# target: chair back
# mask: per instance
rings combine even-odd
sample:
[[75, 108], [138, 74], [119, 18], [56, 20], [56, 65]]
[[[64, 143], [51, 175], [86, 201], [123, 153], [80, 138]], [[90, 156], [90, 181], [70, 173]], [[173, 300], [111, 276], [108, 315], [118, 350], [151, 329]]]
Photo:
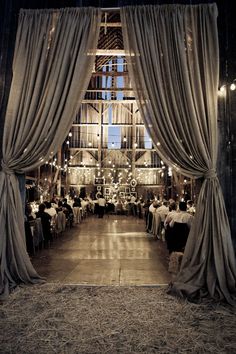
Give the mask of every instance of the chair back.
[[165, 236], [167, 244], [167, 247], [170, 253], [174, 251], [175, 252], [183, 252], [185, 248], [186, 245], [189, 232], [189, 228], [187, 224], [183, 223], [175, 222], [173, 227], [168, 226], [166, 232], [166, 236]]

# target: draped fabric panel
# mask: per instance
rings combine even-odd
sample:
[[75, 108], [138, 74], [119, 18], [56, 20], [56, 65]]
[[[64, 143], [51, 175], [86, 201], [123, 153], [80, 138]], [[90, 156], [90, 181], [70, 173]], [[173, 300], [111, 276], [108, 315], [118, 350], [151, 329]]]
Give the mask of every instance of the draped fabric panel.
[[136, 102], [133, 104], [133, 108], [135, 120], [136, 124], [142, 124], [144, 123], [142, 118], [142, 114], [141, 116], [137, 103]]
[[98, 123], [99, 117], [99, 105], [94, 103], [95, 104], [91, 104], [83, 103], [80, 108], [78, 115], [77, 115], [75, 123], [87, 123], [85, 124], [94, 123]]
[[102, 129], [102, 146], [103, 148], [107, 148], [108, 146], [108, 128], [107, 126], [103, 126]]
[[236, 267], [229, 225], [221, 189], [216, 172], [217, 150], [217, 102], [219, 59], [217, 23], [217, 8], [215, 4], [203, 5], [178, 5], [130, 6], [121, 9], [121, 17], [125, 49], [127, 53], [128, 67], [135, 93], [139, 100], [139, 107], [146, 127], [161, 158], [169, 165], [186, 176], [205, 178], [200, 192], [194, 224], [190, 232], [180, 272], [177, 279], [171, 287], [170, 292], [190, 298], [196, 298], [207, 294], [216, 299], [223, 299], [231, 303], [235, 303], [236, 297]]
[[0, 285], [0, 294], [7, 295], [10, 289], [19, 283], [33, 283], [40, 280], [31, 263], [26, 250], [24, 236], [24, 218], [18, 182], [15, 173], [22, 173], [34, 169], [54, 155], [68, 133], [88, 85], [94, 61], [94, 52], [98, 41], [100, 18], [100, 10], [91, 8], [70, 8], [58, 10], [20, 10], [13, 65], [13, 77], [6, 115], [3, 140], [3, 151], [2, 170], [0, 174], [0, 191], [1, 195], [0, 216], [1, 233], [0, 244], [0, 260], [1, 264]]
[[103, 108], [102, 119], [102, 123], [104, 124], [108, 124], [109, 122], [109, 116], [112, 105], [110, 104], [103, 104], [104, 110]]
[[144, 127], [137, 127], [136, 125], [136, 139], [137, 147], [139, 148], [143, 148], [145, 147], [144, 142], [145, 135], [144, 137], [145, 132]]
[[98, 133], [98, 127], [94, 126], [82, 126], [81, 128], [80, 126], [78, 130], [79, 134], [78, 140], [79, 141], [75, 142], [74, 147], [88, 148], [89, 147], [97, 148], [98, 146], [98, 141], [97, 137]]
[[131, 110], [131, 104], [114, 104], [113, 107], [112, 123], [115, 124], [132, 124], [132, 119], [133, 121]]
[[128, 127], [122, 126], [121, 129], [121, 148], [128, 148], [128, 149], [132, 148], [132, 127]]

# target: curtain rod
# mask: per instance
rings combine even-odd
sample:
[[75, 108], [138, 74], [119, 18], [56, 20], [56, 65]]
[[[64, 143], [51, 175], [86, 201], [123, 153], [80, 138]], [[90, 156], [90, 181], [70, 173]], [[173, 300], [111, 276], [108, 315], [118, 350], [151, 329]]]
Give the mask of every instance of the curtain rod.
[[112, 8], [101, 8], [101, 11], [113, 11], [118, 10], [119, 12], [120, 8], [121, 7], [116, 7]]

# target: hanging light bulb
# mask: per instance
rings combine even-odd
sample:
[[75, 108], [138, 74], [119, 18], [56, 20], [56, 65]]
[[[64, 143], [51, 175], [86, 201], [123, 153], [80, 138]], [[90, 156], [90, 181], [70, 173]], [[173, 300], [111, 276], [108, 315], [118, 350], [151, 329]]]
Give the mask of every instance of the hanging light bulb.
[[69, 132], [68, 136], [71, 137], [72, 137], [72, 132]]
[[126, 136], [124, 136], [123, 141], [126, 142], [127, 140]]
[[170, 167], [168, 167], [168, 176], [172, 176], [172, 168]]
[[134, 145], [135, 149], [138, 145], [137, 142], [135, 142]]
[[235, 82], [234, 84], [233, 82], [230, 86], [230, 90], [234, 91], [236, 88]]
[[69, 141], [68, 139], [66, 142], [66, 143], [68, 146], [70, 142]]
[[90, 142], [87, 144], [90, 146], [92, 146], [92, 143]]
[[220, 87], [220, 91], [223, 93], [225, 90], [225, 85], [224, 85]]
[[112, 142], [112, 147], [114, 147], [114, 142]]

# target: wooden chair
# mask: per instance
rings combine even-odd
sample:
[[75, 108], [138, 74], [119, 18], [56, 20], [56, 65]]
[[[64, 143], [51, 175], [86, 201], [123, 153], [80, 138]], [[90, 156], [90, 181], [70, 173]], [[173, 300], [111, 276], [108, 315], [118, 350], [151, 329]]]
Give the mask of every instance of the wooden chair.
[[168, 226], [166, 230], [165, 237], [169, 253], [176, 252], [184, 252], [189, 232], [189, 228], [187, 224], [185, 223], [181, 223], [175, 222], [173, 227]]

